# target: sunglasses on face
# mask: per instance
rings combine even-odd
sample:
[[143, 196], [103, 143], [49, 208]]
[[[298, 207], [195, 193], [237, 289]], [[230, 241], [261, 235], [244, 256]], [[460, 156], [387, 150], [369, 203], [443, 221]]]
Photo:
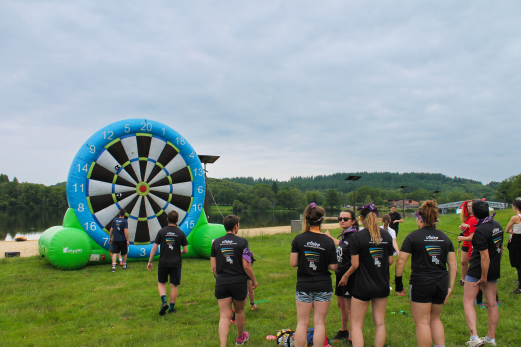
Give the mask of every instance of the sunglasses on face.
[[353, 218], [345, 217], [338, 217], [338, 221], [340, 222], [342, 221], [347, 222]]

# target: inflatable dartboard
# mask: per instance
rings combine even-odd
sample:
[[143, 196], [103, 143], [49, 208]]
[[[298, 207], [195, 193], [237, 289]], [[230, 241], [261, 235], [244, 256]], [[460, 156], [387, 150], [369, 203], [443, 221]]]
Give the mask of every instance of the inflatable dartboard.
[[69, 206], [75, 210], [78, 219], [84, 229], [93, 240], [105, 249], [109, 249], [108, 236], [112, 221], [118, 215], [121, 208], [126, 209], [130, 242], [128, 257], [133, 258], [148, 258], [158, 230], [167, 225], [167, 213], [175, 209], [179, 214], [178, 226], [188, 236], [196, 224], [203, 209], [205, 186], [204, 173], [198, 156], [186, 139], [169, 127], [158, 122], [142, 119], [129, 119], [113, 123], [99, 130], [85, 142], [76, 155], [70, 167], [67, 182], [67, 195]]

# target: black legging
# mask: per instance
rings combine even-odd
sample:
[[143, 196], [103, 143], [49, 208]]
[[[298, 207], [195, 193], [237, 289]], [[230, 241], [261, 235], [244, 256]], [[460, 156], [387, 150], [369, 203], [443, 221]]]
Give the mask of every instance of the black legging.
[[518, 287], [521, 291], [521, 266], [519, 266], [517, 267], [518, 283]]

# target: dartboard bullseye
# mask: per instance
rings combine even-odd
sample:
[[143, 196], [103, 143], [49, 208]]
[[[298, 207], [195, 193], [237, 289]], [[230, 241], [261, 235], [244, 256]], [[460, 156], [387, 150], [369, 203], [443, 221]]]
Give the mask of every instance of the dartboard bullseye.
[[105, 249], [109, 248], [108, 235], [112, 221], [123, 207], [127, 213], [130, 243], [128, 256], [132, 258], [144, 258], [148, 257], [158, 231], [167, 224], [167, 213], [175, 209], [179, 214], [179, 226], [188, 236], [195, 225], [203, 208], [205, 189], [204, 173], [199, 158], [188, 142], [174, 130], [158, 122], [141, 119], [130, 119], [111, 124], [95, 133], [79, 150], [70, 167], [67, 183], [67, 194], [69, 206], [75, 210], [78, 219], [91, 238]]

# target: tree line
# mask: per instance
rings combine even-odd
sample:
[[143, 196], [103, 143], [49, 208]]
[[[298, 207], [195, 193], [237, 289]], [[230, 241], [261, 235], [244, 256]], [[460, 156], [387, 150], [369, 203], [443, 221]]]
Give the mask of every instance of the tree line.
[[27, 182], [20, 183], [15, 176], [11, 182], [6, 174], [0, 174], [0, 208], [57, 208], [64, 209], [68, 208], [68, 204], [66, 194], [66, 190], [65, 186], [46, 186], [42, 184], [27, 183]]

